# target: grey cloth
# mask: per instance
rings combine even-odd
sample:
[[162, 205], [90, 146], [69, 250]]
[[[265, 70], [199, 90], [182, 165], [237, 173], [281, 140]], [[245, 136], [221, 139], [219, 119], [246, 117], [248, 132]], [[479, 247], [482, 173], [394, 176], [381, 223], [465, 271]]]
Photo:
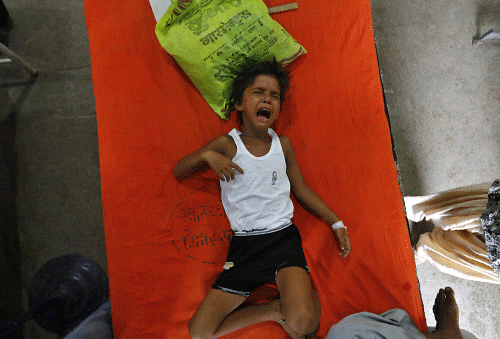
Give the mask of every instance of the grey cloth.
[[492, 265], [493, 270], [500, 276], [500, 179], [496, 179], [490, 188], [488, 194], [488, 203], [485, 211], [481, 216], [481, 222], [484, 234], [488, 257]]
[[93, 313], [63, 338], [65, 339], [93, 339], [97, 338], [102, 339], [112, 339], [113, 337], [112, 325], [111, 316], [111, 309], [110, 302], [109, 300], [103, 304]]
[[408, 314], [408, 313], [400, 309], [393, 309], [379, 315], [367, 312], [357, 313], [349, 316], [345, 318], [331, 328], [326, 339], [391, 339], [425, 339], [425, 337], [415, 324]]

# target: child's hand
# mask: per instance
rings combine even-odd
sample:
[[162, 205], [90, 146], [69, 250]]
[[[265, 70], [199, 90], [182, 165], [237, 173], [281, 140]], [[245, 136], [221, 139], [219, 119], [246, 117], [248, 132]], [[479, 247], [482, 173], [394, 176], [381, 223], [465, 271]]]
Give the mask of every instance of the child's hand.
[[345, 228], [340, 228], [335, 230], [334, 229], [335, 236], [336, 235], [340, 245], [340, 248], [339, 255], [344, 255], [342, 256], [347, 257], [351, 251], [351, 246], [350, 239], [347, 232]]
[[218, 152], [214, 151], [208, 151], [204, 157], [205, 160], [208, 164], [217, 174], [221, 180], [229, 182], [230, 180], [235, 178], [235, 174], [234, 169], [238, 170], [239, 172], [243, 174], [243, 170], [236, 164], [231, 161], [228, 157]]

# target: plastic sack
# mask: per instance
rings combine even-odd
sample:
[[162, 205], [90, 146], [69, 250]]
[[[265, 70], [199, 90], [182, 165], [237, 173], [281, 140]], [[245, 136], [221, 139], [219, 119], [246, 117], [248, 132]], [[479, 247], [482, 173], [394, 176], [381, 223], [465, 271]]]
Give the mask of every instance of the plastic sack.
[[307, 51], [279, 24], [269, 16], [267, 7], [262, 0], [173, 0], [167, 11], [157, 23], [156, 34], [161, 45], [176, 61], [191, 80], [212, 109], [222, 118], [226, 118], [226, 112], [233, 82], [237, 75], [251, 64], [275, 58], [285, 66]]

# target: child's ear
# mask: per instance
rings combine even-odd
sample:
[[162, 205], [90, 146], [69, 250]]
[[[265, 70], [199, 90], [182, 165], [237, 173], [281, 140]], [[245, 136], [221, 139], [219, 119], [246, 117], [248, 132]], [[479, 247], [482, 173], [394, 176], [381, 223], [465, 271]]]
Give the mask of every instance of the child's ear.
[[243, 111], [242, 102], [243, 101], [240, 101], [236, 103], [234, 107], [234, 109], [237, 111], [241, 111], [239, 112]]

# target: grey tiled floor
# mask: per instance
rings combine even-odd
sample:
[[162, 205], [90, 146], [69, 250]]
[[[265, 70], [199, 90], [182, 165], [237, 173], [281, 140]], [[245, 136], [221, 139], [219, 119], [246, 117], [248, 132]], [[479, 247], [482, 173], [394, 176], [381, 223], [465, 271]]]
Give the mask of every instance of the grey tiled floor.
[[[0, 65], [0, 121], [15, 134], [14, 149], [17, 156], [17, 225], [9, 234], [20, 241], [10, 243], [9, 250], [20, 257], [21, 271], [16, 275], [16, 266], [0, 265], [1, 272], [15, 272], [7, 285], [20, 284], [19, 288], [7, 293], [16, 305], [23, 302], [22, 296], [36, 271], [48, 260], [64, 254], [78, 252], [89, 256], [107, 268], [101, 210], [97, 127], [83, 1], [55, 0], [4, 0], [16, 25], [10, 35], [10, 47], [42, 72], [33, 84], [23, 84], [29, 77], [14, 65]], [[500, 1], [435, 0], [372, 0], [374, 27], [380, 64], [404, 192], [408, 195], [422, 195], [470, 184], [492, 181], [499, 176], [500, 160], [500, 43], [494, 41], [475, 48], [471, 43], [473, 36], [500, 25]], [[425, 262], [417, 268], [428, 323], [433, 326], [432, 303], [439, 287], [451, 286], [455, 289], [460, 309], [462, 327], [474, 333], [481, 339], [500, 339], [499, 286], [463, 280], [440, 272]], [[52, 338], [56, 337], [40, 329], [33, 321], [25, 326], [26, 338]], [[10, 307], [11, 315], [17, 315], [20, 308]]]

